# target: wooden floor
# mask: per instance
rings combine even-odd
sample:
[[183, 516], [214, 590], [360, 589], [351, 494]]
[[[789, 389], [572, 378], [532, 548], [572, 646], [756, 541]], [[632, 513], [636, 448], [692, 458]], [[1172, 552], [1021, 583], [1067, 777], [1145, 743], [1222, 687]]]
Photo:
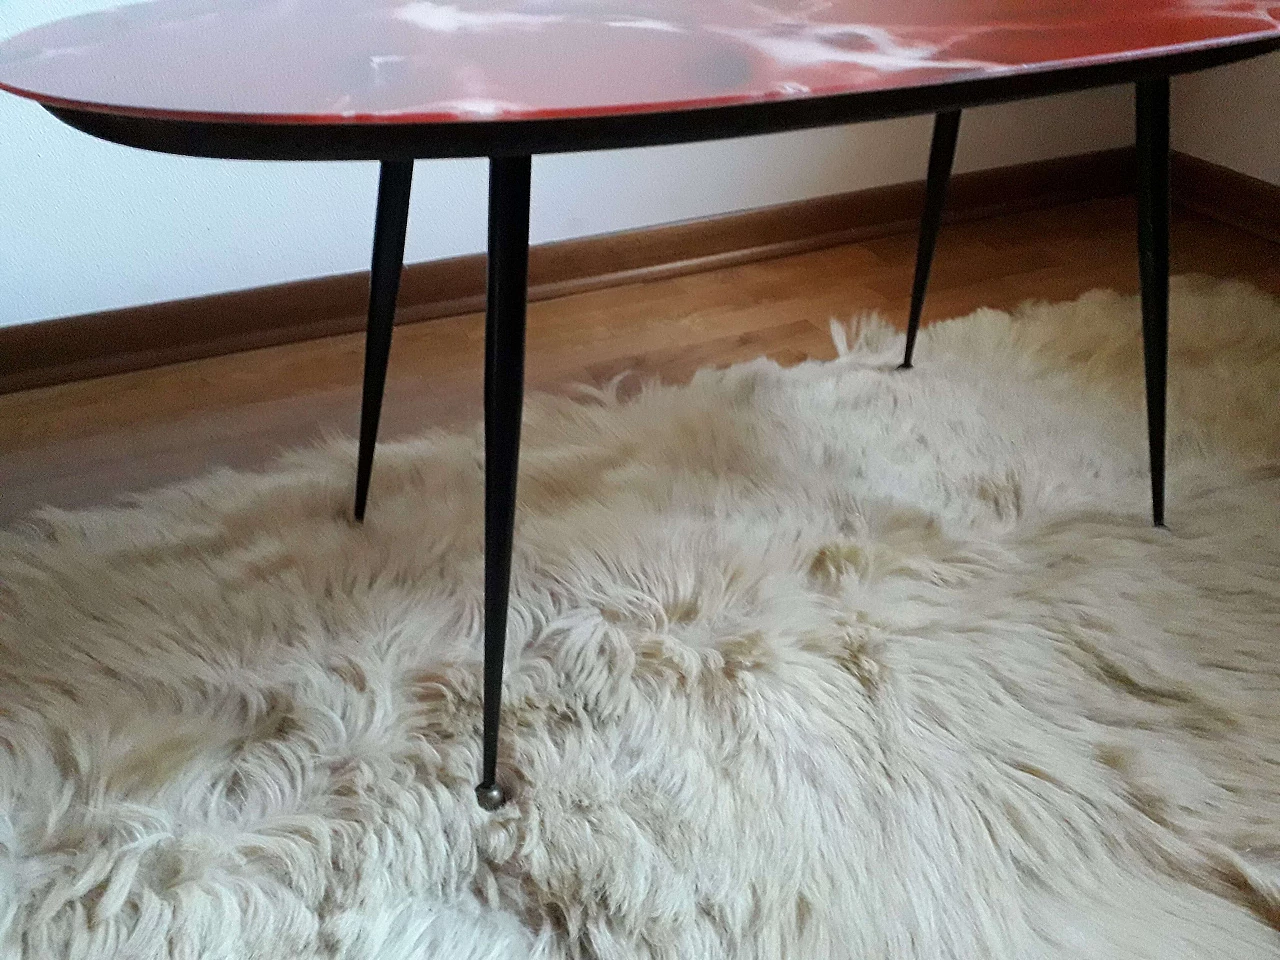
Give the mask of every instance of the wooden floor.
[[[363, 337], [342, 336], [72, 384], [0, 396], [0, 524], [9, 524], [39, 504], [73, 507], [108, 502], [132, 492], [225, 466], [258, 467], [280, 450], [334, 432], [356, 432]], [[528, 364], [530, 387], [548, 389], [584, 382], [599, 384], [626, 370], [679, 382], [701, 366], [727, 364], [765, 354], [785, 363], [832, 355], [828, 319], [875, 309], [899, 325], [905, 321], [914, 253], [914, 235], [896, 235], [797, 256], [672, 279], [609, 289], [530, 306]], [[1026, 298], [1064, 299], [1098, 286], [1136, 291], [1135, 217], [1131, 201], [1109, 200], [946, 227], [939, 245], [925, 319], [960, 315], [982, 305], [1010, 308]], [[393, 348], [382, 435], [390, 437], [480, 417], [483, 318], [469, 315], [398, 328]], [[1174, 270], [1243, 278], [1280, 294], [1280, 246], [1197, 215], [1177, 213], [1173, 233]]]

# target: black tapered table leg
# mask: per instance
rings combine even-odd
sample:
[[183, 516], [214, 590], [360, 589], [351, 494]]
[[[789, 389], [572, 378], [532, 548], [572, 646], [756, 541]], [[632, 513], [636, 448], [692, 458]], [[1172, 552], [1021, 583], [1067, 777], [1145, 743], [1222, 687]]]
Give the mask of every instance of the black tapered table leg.
[[1168, 350], [1170, 164], [1169, 155], [1169, 78], [1139, 81], [1136, 86], [1136, 130], [1138, 165], [1139, 251], [1142, 303], [1142, 322], [1153, 518], [1156, 526], [1164, 526], [1167, 358]]
[[376, 444], [394, 321], [394, 317], [402, 270], [413, 172], [413, 160], [405, 161], [384, 161], [381, 165], [372, 263], [354, 513], [357, 522], [364, 520]]
[[490, 158], [488, 278], [486, 313], [485, 417], [485, 574], [483, 761], [480, 784], [476, 787], [477, 800], [486, 811], [499, 808], [506, 798], [496, 779], [496, 770], [515, 509], [523, 395], [531, 161], [529, 156]]
[[904, 360], [900, 369], [911, 369], [913, 354], [925, 298], [948, 185], [952, 170], [962, 111], [949, 111], [936, 114], [929, 160], [925, 206], [921, 220]]

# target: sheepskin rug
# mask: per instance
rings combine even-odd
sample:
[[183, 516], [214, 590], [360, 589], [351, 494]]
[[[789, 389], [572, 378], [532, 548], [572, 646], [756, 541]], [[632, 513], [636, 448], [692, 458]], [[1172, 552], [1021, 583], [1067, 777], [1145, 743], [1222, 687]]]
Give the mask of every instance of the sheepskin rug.
[[896, 371], [903, 338], [874, 319], [834, 328], [840, 359], [785, 369], [764, 361], [698, 374], [690, 384], [531, 399], [527, 410], [501, 768], [514, 801], [492, 815], [472, 795], [479, 760], [482, 543], [481, 434], [437, 432], [380, 450], [368, 525], [349, 522], [354, 448], [346, 442], [293, 454], [262, 475], [222, 473], [109, 510], [45, 513], [0, 540], [0, 956], [38, 958], [706, 958], [987, 958], [1112, 960], [1280, 957], [1280, 303], [1244, 286], [1191, 278], [1174, 283], [1168, 531], [1150, 526], [1137, 301], [1108, 292], [1006, 314], [988, 309], [925, 331], [915, 372]]

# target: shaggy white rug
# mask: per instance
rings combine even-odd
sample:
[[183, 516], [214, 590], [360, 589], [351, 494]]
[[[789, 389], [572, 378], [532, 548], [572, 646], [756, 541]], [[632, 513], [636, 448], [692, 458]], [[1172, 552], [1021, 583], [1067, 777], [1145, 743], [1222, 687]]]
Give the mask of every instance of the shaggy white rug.
[[1169, 531], [1150, 528], [1136, 302], [1107, 293], [1008, 314], [987, 310], [925, 331], [916, 372], [896, 372], [902, 337], [872, 321], [838, 360], [785, 369], [760, 361], [638, 394], [532, 399], [527, 413], [502, 763], [515, 802], [494, 816], [478, 809], [481, 577], [480, 435], [437, 433], [380, 451], [368, 526], [348, 523], [353, 453], [348, 444], [293, 455], [265, 475], [224, 474], [141, 498], [127, 509], [45, 514], [0, 545], [0, 956], [32, 957], [379, 958], [1147, 958], [1280, 956], [1280, 304], [1244, 286], [1185, 280], [1174, 284]]

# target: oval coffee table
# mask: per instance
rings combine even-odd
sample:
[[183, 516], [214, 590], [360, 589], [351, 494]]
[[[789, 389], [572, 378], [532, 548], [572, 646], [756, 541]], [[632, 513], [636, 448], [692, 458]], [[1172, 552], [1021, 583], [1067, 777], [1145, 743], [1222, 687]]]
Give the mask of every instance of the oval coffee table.
[[904, 367], [909, 367], [963, 108], [1120, 83], [1136, 84], [1142, 315], [1154, 521], [1163, 524], [1168, 281], [1168, 115], [1170, 75], [1244, 59], [1280, 48], [1280, 5], [1218, 0], [515, 0], [157, 0], [61, 21], [0, 43], [0, 88], [37, 101], [61, 120], [96, 137], [145, 149], [192, 156], [270, 160], [377, 160], [380, 166], [354, 514], [361, 521], [365, 513], [402, 262], [413, 166], [421, 158], [489, 157], [490, 165], [485, 397], [485, 640], [483, 762], [477, 798], [487, 810], [505, 802], [496, 768], [523, 388], [531, 155], [682, 143], [929, 113], [936, 117]]

